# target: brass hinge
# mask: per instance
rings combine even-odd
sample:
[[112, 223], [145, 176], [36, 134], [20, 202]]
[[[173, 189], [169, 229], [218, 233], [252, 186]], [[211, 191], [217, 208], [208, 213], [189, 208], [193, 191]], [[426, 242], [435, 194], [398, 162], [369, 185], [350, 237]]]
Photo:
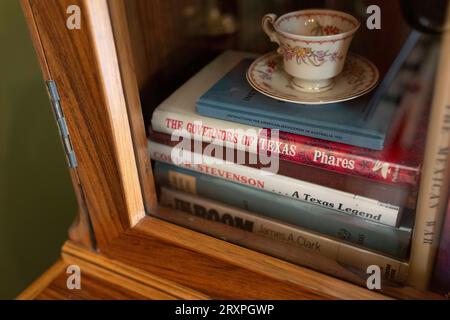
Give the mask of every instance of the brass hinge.
[[46, 81], [49, 96], [51, 101], [52, 107], [56, 120], [60, 134], [63, 144], [64, 150], [66, 154], [70, 169], [71, 168], [77, 168], [77, 160], [75, 155], [70, 137], [67, 126], [63, 111], [61, 107], [60, 101], [60, 97], [58, 93], [56, 82], [53, 80]]

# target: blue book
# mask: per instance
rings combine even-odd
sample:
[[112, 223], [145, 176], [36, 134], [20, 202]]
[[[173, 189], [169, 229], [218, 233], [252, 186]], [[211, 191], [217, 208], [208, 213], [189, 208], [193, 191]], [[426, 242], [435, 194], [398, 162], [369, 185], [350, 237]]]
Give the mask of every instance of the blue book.
[[[210, 117], [244, 124], [262, 128], [275, 129], [301, 135], [377, 150], [382, 150], [397, 106], [396, 101], [401, 92], [401, 85], [392, 82], [403, 81], [398, 77], [399, 71], [419, 38], [419, 33], [413, 32], [410, 36], [378, 87], [374, 92], [350, 101], [320, 105], [301, 105], [277, 100], [266, 96], [254, 90], [246, 80], [246, 72], [252, 61], [248, 59], [244, 60], [220, 80], [214, 86], [198, 99], [196, 109], [198, 114]], [[396, 92], [387, 94], [391, 85], [400, 89]]]
[[345, 214], [341, 214], [329, 209], [312, 205], [267, 192], [206, 175], [182, 168], [159, 162], [155, 162], [154, 174], [160, 186], [165, 186], [196, 194], [202, 197], [256, 213], [287, 223], [305, 228], [318, 233], [338, 239], [403, 260], [407, 259], [409, 248], [414, 217], [410, 212], [404, 215], [399, 228], [395, 228], [349, 216]]

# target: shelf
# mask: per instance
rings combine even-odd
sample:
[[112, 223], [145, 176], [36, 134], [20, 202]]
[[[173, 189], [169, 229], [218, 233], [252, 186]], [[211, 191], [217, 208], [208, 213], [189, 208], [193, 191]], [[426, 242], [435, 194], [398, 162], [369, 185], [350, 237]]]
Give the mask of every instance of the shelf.
[[[305, 268], [300, 267], [200, 234], [148, 217], [139, 224], [136, 229], [124, 235], [102, 253], [95, 253], [70, 241], [65, 244], [62, 250], [62, 258], [22, 293], [18, 299], [195, 299], [365, 299], [391, 299], [393, 295], [398, 298], [417, 299], [440, 299], [436, 295], [407, 288], [392, 289], [389, 296], [368, 290]], [[66, 283], [68, 275], [66, 271], [67, 265], [77, 264], [82, 271], [82, 290], [68, 290]], [[155, 253], [148, 256], [148, 252]]]

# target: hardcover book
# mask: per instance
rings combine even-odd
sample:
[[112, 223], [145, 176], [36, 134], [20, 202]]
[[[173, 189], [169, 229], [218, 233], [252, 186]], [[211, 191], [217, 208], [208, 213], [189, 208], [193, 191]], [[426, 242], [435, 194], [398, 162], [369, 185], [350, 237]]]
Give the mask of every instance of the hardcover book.
[[276, 174], [269, 171], [264, 171], [194, 152], [178, 147], [173, 147], [149, 141], [149, 151], [151, 159], [187, 168], [203, 174], [212, 176], [280, 195], [287, 199], [308, 203], [318, 207], [322, 207], [351, 216], [389, 226], [397, 226], [403, 212], [403, 208], [373, 199], [367, 198], [303, 181]]
[[450, 34], [446, 34], [441, 40], [441, 46], [434, 46], [434, 55], [428, 58], [439, 63], [434, 84], [434, 92], [430, 115], [430, 125], [427, 134], [424, 159], [417, 204], [415, 228], [411, 248], [410, 276], [407, 284], [424, 290], [429, 286], [439, 242], [439, 232], [445, 211], [447, 198], [446, 198], [450, 183], [450, 175], [446, 172], [448, 167], [450, 144], [450, 131], [449, 127], [450, 111], [450, 98], [448, 85], [450, 80]]
[[[154, 111], [152, 119], [152, 127], [154, 131], [205, 142], [211, 142], [239, 150], [247, 151], [256, 154], [268, 151], [279, 156], [281, 160], [285, 160], [320, 168], [335, 172], [349, 174], [391, 184], [416, 186], [420, 170], [420, 165], [423, 153], [423, 142], [424, 134], [419, 131], [404, 130], [409, 134], [395, 134], [395, 138], [389, 138], [384, 151], [376, 151], [294, 134], [280, 131], [277, 139], [267, 130], [234, 122], [226, 121], [203, 116], [196, 113], [195, 106], [197, 98], [206, 92], [211, 84], [218, 81], [243, 59], [252, 56], [244, 53], [228, 51], [221, 55], [181, 87], [159, 106]], [[414, 143], [404, 143], [404, 136], [413, 137]], [[401, 111], [409, 112], [408, 104], [404, 104]], [[422, 128], [427, 120], [423, 119], [417, 127]], [[401, 91], [396, 90], [392, 95], [398, 97]], [[411, 79], [415, 75], [411, 73], [406, 76]], [[421, 70], [413, 65], [411, 70]]]
[[[276, 154], [272, 153], [272, 160], [278, 162], [278, 174], [296, 179], [305, 181], [365, 197], [374, 199], [395, 205], [400, 207], [415, 208], [416, 202], [417, 192], [407, 185], [396, 186], [352, 175], [341, 174], [333, 171], [325, 170], [312, 166], [305, 165], [291, 161], [284, 160]], [[182, 145], [196, 152], [200, 152], [204, 154], [210, 150], [214, 150], [212, 156], [225, 160], [231, 154], [234, 161], [250, 167], [263, 170], [269, 167], [267, 162], [261, 161], [262, 159], [244, 151], [222, 147], [205, 142], [201, 143], [201, 148], [196, 147], [197, 141], [182, 137], [177, 138], [169, 136], [169, 134], [151, 131], [149, 137], [152, 141], [173, 147], [178, 145]]]
[[399, 71], [417, 40], [415, 32], [405, 44], [403, 48], [387, 73], [382, 83], [373, 93], [350, 101], [320, 105], [301, 105], [277, 100], [259, 93], [251, 87], [246, 78], [246, 72], [252, 61], [251, 59], [243, 60], [209, 90], [197, 100], [197, 112], [202, 115], [229, 121], [237, 122], [262, 128], [277, 129], [285, 132], [332, 141], [378, 150], [382, 150], [397, 107], [396, 103], [386, 93], [390, 87], [402, 89], [403, 79]]
[[[214, 236], [264, 252], [292, 262], [301, 264], [335, 276], [359, 283], [364, 285], [367, 278], [367, 267], [371, 265], [380, 265], [382, 280], [398, 283], [403, 283], [407, 280], [408, 268], [407, 263], [326, 237], [299, 227], [291, 225], [237, 208], [225, 205], [219, 202], [163, 187], [159, 198], [162, 205], [175, 209], [177, 213], [167, 212], [162, 213], [162, 218]], [[230, 239], [230, 229], [236, 234], [235, 238]], [[257, 237], [250, 238], [251, 234]]]
[[275, 194], [242, 185], [163, 163], [156, 161], [154, 171], [157, 182], [161, 186], [177, 189], [226, 204], [253, 212], [316, 232], [372, 250], [404, 260], [407, 258], [414, 215], [410, 213], [404, 215], [400, 227], [395, 228], [341, 213], [324, 207], [316, 206], [310, 203], [302, 202]]

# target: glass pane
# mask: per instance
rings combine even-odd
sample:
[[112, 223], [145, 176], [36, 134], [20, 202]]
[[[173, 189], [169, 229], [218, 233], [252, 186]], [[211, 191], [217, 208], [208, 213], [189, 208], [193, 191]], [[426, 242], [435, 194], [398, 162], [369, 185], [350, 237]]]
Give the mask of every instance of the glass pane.
[[[134, 0], [126, 2], [132, 47], [148, 135], [155, 174], [163, 204], [177, 210], [158, 216], [190, 228], [365, 286], [370, 265], [381, 269], [382, 286], [389, 289], [393, 283], [427, 289], [437, 281], [449, 289], [450, 277], [443, 270], [448, 270], [449, 218], [445, 221], [449, 179], [447, 168], [449, 101], [446, 87], [450, 86], [448, 1], [390, 1], [284, 0], [262, 1], [177, 0], [155, 1]], [[181, 162], [169, 165], [163, 163], [177, 160], [173, 149], [182, 139], [184, 148], [193, 152]], [[271, 175], [263, 174], [273, 163], [263, 163], [262, 153], [277, 163]], [[209, 153], [209, 158], [195, 164], [193, 155]], [[262, 29], [262, 19], [267, 13], [265, 25], [270, 37]], [[226, 159], [225, 163], [206, 162], [217, 158]], [[433, 276], [436, 252], [439, 260]]]

